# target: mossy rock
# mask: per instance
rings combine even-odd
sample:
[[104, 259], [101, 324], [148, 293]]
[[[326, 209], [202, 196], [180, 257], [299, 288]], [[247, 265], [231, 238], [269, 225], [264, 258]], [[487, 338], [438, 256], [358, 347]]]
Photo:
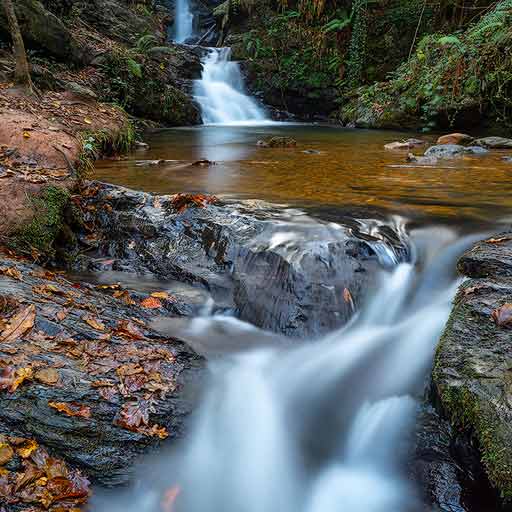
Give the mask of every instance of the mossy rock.
[[48, 258], [54, 258], [56, 248], [55, 243], [57, 238], [64, 228], [65, 224], [64, 215], [70, 199], [70, 192], [66, 189], [55, 185], [51, 185], [44, 188], [36, 195], [30, 198], [34, 213], [32, 220], [29, 223], [18, 230], [11, 239], [11, 244], [16, 250], [30, 254], [36, 254]]
[[458, 432], [468, 434], [473, 441], [473, 445], [478, 447], [482, 464], [491, 483], [506, 502], [512, 499], [512, 330], [496, 325], [491, 316], [493, 311], [506, 303], [512, 303], [512, 241], [505, 240], [500, 244], [482, 242], [462, 257], [458, 266], [471, 278], [462, 285], [457, 295], [451, 315], [437, 350], [433, 378], [440, 405]]

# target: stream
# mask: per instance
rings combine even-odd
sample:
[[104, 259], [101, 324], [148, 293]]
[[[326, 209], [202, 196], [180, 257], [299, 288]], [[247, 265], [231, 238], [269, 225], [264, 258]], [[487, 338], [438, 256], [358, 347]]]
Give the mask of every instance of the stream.
[[[93, 505], [97, 511], [194, 512], [411, 512], [431, 510], [409, 469], [419, 413], [425, 403], [434, 349], [444, 328], [459, 281], [454, 268], [459, 255], [473, 243], [511, 219], [512, 168], [497, 151], [484, 156], [470, 156], [425, 166], [405, 162], [405, 153], [384, 151], [384, 143], [406, 138], [412, 134], [344, 129], [326, 125], [269, 123], [263, 109], [245, 93], [238, 64], [230, 62], [228, 49], [212, 49], [205, 58], [203, 76], [194, 89], [202, 110], [205, 126], [156, 131], [146, 139], [151, 149], [134, 153], [124, 160], [99, 162], [96, 169], [96, 179], [159, 194], [183, 192], [216, 194], [224, 201], [250, 200], [259, 208], [294, 209], [295, 217], [286, 221], [276, 217], [264, 250], [277, 250], [288, 265], [301, 260], [307, 247], [313, 247], [315, 265], [330, 270], [330, 279], [321, 284], [355, 313], [347, 324], [320, 335], [292, 340], [274, 329], [264, 330], [227, 312], [215, 311], [206, 300], [198, 317], [187, 319], [162, 319], [154, 324], [159, 331], [184, 340], [208, 360], [208, 375], [186, 437], [173, 449], [146, 460], [133, 487], [116, 496], [98, 494]], [[342, 269], [331, 264], [322, 245], [324, 234], [344, 240], [340, 227], [357, 224], [377, 259], [379, 276], [360, 302], [354, 301], [349, 289], [338, 288]], [[438, 504], [443, 510], [480, 512], [482, 507], [460, 497]], [[298, 146], [290, 148], [262, 148], [257, 141], [272, 136], [294, 137]], [[271, 288], [280, 277], [279, 271], [263, 276], [258, 286]], [[389, 239], [399, 240], [404, 249], [399, 253]], [[391, 233], [390, 238], [373, 237], [380, 230]], [[310, 225], [303, 220], [318, 219]]]

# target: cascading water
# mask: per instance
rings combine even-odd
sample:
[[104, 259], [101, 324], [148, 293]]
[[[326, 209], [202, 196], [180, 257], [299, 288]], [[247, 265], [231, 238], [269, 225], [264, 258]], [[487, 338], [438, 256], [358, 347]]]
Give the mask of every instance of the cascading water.
[[[380, 286], [348, 326], [313, 342], [284, 342], [282, 337], [261, 331], [238, 320], [224, 317], [197, 318], [178, 334], [193, 345], [199, 341], [205, 346], [225, 345], [225, 337], [249, 350], [210, 359], [211, 378], [205, 387], [206, 392], [187, 439], [178, 450], [144, 468], [143, 479], [124, 500], [116, 497], [115, 503], [97, 503], [96, 510], [151, 512], [159, 511], [167, 489], [168, 512], [407, 512], [424, 509], [403, 476], [403, 463], [407, 450], [406, 439], [414, 424], [417, 397], [421, 396], [434, 349], [447, 318], [457, 282], [451, 271], [456, 256], [477, 237], [461, 238], [446, 228], [431, 228], [414, 232], [410, 243], [414, 261], [397, 263], [392, 269], [383, 272]], [[169, 335], [176, 334], [173, 323], [168, 324]]]
[[189, 0], [176, 0], [174, 32], [175, 32], [174, 39], [176, 42], [181, 43], [185, 42], [193, 36], [193, 21], [194, 17], [190, 9]]
[[211, 49], [203, 60], [203, 70], [201, 79], [195, 82], [194, 95], [200, 106], [204, 124], [239, 124], [260, 123], [266, 121], [265, 113], [255, 100], [245, 93], [243, 80], [240, 69], [239, 64], [230, 60], [231, 51], [229, 48]]

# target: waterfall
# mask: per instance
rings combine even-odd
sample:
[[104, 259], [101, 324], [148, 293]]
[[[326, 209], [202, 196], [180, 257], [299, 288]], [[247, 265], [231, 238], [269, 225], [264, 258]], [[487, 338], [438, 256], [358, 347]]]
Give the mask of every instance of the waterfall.
[[204, 124], [237, 124], [260, 123], [267, 120], [264, 112], [257, 102], [245, 93], [242, 74], [238, 63], [230, 60], [231, 51], [228, 47], [218, 49], [211, 49], [203, 60], [203, 70], [201, 79], [195, 82], [194, 95], [200, 106]]
[[194, 17], [190, 9], [189, 0], [176, 0], [175, 17], [175, 28], [174, 26], [175, 35], [174, 40], [178, 43], [186, 42], [193, 34], [193, 19]]
[[460, 238], [451, 230], [438, 227], [416, 231], [410, 240], [414, 262], [398, 262], [393, 268], [383, 272], [379, 286], [349, 325], [320, 339], [284, 343], [280, 336], [264, 332], [239, 320], [218, 316], [194, 319], [182, 334], [185, 340], [202, 340], [205, 347], [222, 347], [227, 339], [252, 350], [236, 353], [225, 353], [223, 358], [210, 360], [211, 379], [205, 386], [205, 396], [186, 439], [179, 450], [153, 460], [140, 471], [141, 478], [133, 491], [97, 506], [98, 512], [158, 512], [165, 497], [171, 501], [164, 510], [179, 512], [405, 512], [423, 509], [404, 475], [404, 460], [407, 455], [407, 442], [414, 425], [417, 397], [422, 395], [425, 380], [436, 344], [448, 317], [457, 282], [452, 272], [457, 255], [476, 238]]

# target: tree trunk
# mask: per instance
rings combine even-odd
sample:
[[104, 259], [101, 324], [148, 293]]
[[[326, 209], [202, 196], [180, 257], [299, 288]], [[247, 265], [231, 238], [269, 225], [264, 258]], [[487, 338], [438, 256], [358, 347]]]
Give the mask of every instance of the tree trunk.
[[31, 79], [29, 66], [26, 55], [25, 47], [12, 0], [2, 0], [7, 17], [13, 44], [14, 54], [16, 63], [15, 74], [15, 82], [27, 88], [29, 92], [33, 92], [33, 88]]

